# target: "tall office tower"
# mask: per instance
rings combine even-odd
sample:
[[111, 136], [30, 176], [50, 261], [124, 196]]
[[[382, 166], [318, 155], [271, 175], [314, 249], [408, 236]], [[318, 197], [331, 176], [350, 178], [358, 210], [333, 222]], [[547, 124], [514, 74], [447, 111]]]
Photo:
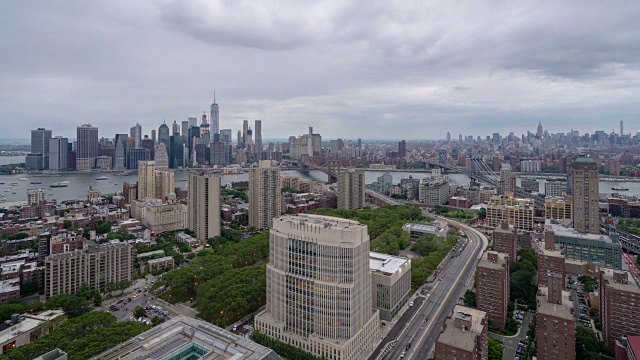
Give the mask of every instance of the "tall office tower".
[[247, 150], [248, 151], [253, 151], [253, 150], [252, 129], [249, 127], [246, 134], [245, 141], [245, 147]]
[[159, 143], [161, 144], [156, 144], [154, 147], [154, 159], [156, 166], [156, 168], [161, 169], [168, 169], [169, 165], [169, 155], [167, 151], [166, 145], [163, 143]]
[[600, 234], [599, 211], [599, 185], [597, 164], [592, 158], [586, 157], [579, 157], [574, 160], [572, 175], [572, 182], [573, 202], [572, 206], [573, 224], [574, 229], [581, 233], [585, 233]]
[[255, 137], [255, 145], [254, 147], [256, 155], [256, 160], [263, 160], [262, 153], [263, 155], [263, 145], [262, 141], [261, 124], [261, 120], [255, 120], [255, 125], [254, 129]]
[[243, 140], [242, 131], [240, 130], [238, 130], [237, 135], [237, 146], [240, 147], [242, 146]]
[[599, 287], [600, 317], [602, 325], [602, 331], [605, 343], [609, 349], [613, 349], [616, 341], [622, 336], [637, 335], [640, 328], [640, 307], [637, 305], [640, 300], [640, 288], [629, 272], [605, 268], [600, 268], [599, 277]]
[[220, 235], [221, 231], [221, 204], [220, 200], [221, 184], [221, 178], [214, 174], [202, 173], [189, 173], [188, 184], [188, 228], [195, 233], [196, 238], [203, 244], [210, 238]]
[[227, 143], [221, 142], [215, 142], [210, 144], [210, 164], [220, 166], [226, 166], [231, 164], [232, 156], [232, 152], [231, 145]]
[[210, 113], [211, 131], [212, 134], [219, 134], [220, 127], [219, 120], [219, 107], [215, 100], [215, 94], [214, 96], [214, 101], [211, 105]]
[[198, 126], [198, 122], [197, 124], [198, 118], [196, 117], [188, 117], [188, 119], [189, 127], [194, 126]]
[[515, 226], [511, 225], [506, 221], [503, 221], [499, 226], [495, 228], [492, 234], [493, 242], [493, 250], [498, 252], [507, 254], [510, 262], [516, 261], [517, 257], [517, 231]]
[[[178, 168], [185, 166], [184, 161], [184, 141], [182, 136], [178, 135], [170, 135], [169, 158], [169, 167], [173, 169]], [[198, 129], [197, 127], [193, 127], [193, 129]]]
[[450, 317], [446, 319], [442, 331], [436, 340], [434, 354], [436, 360], [446, 360], [469, 359], [484, 360], [488, 359], [488, 332], [489, 322], [487, 313], [476, 309], [469, 308], [456, 304]]
[[206, 113], [203, 112], [203, 114], [201, 118], [201, 125], [209, 125], [209, 124], [207, 120]]
[[158, 129], [158, 137], [157, 141], [158, 143], [162, 143], [166, 145], [168, 152], [170, 149], [170, 136], [171, 136], [169, 127], [164, 123], [163, 122]]
[[624, 135], [623, 128], [623, 120], [620, 120], [620, 136], [623, 136]]
[[245, 147], [247, 143], [248, 125], [248, 120], [244, 120], [243, 123], [242, 133], [242, 137], [243, 141], [242, 140], [243, 147]]
[[220, 141], [223, 142], [230, 144], [232, 143], [232, 130], [230, 129], [221, 129], [220, 132]]
[[337, 196], [338, 200], [338, 209], [356, 209], [363, 208], [365, 203], [365, 191], [366, 187], [365, 178], [365, 173], [362, 171], [354, 169], [349, 169], [345, 171], [341, 171], [338, 175], [338, 192]]
[[28, 189], [27, 192], [27, 204], [30, 206], [37, 205], [44, 201], [45, 201], [45, 193], [44, 189]]
[[156, 141], [157, 142], [156, 134], [156, 130], [154, 129], [152, 129], [151, 132], [151, 139], [155, 145]]
[[59, 136], [54, 138], [50, 139], [49, 144], [49, 169], [54, 170], [63, 170], [68, 168], [68, 156], [67, 152], [68, 148], [68, 139]]
[[447, 132], [446, 135], [446, 142], [450, 142], [451, 140], [451, 136], [450, 132]]
[[153, 140], [146, 135], [144, 135], [144, 137], [141, 142], [141, 148], [146, 149], [149, 151], [149, 159], [153, 160], [155, 157], [155, 144]]
[[487, 313], [493, 319], [493, 326], [501, 329], [505, 329], [510, 295], [510, 290], [509, 255], [500, 252], [492, 251], [486, 251], [476, 266], [476, 288], [477, 308]]
[[360, 148], [362, 147], [362, 142], [361, 138], [358, 138], [358, 140], [357, 147]]
[[136, 122], [136, 125], [130, 128], [130, 135], [134, 140], [134, 148], [139, 148], [141, 147], [142, 133], [142, 129], [140, 124]]
[[561, 359], [576, 360], [575, 347], [575, 330], [576, 326], [574, 314], [573, 302], [571, 299], [570, 292], [563, 290], [565, 286], [562, 275], [551, 272], [547, 272], [547, 287], [540, 287], [536, 296], [537, 308], [536, 326], [537, 358], [543, 360], [552, 360]]
[[155, 193], [155, 175], [156, 169], [154, 161], [140, 161], [138, 164], [138, 200], [143, 200], [152, 199], [156, 198]]
[[132, 280], [132, 265], [135, 258], [135, 243], [123, 242], [98, 245], [89, 245], [86, 249], [46, 256], [44, 260], [44, 285], [46, 298], [59, 294], [74, 294], [78, 292], [83, 284], [88, 284], [91, 289], [103, 289], [107, 283], [115, 283]]
[[127, 134], [115, 134], [114, 144], [113, 169], [121, 171], [126, 169], [127, 150], [128, 136]]
[[31, 130], [31, 154], [42, 154], [38, 157], [42, 161], [37, 161], [36, 168], [32, 168], [36, 170], [49, 169], [49, 143], [52, 136], [52, 131], [43, 128], [39, 128], [36, 130]]
[[538, 138], [542, 138], [544, 134], [543, 128], [540, 121], [537, 127], [537, 130], [536, 135]]
[[76, 167], [77, 171], [86, 171], [92, 169], [95, 165], [95, 160], [98, 155], [98, 128], [94, 127], [89, 124], [85, 124], [77, 127]]
[[282, 204], [280, 168], [275, 167], [271, 167], [271, 160], [264, 160], [259, 162], [259, 167], [249, 169], [249, 188], [248, 192], [249, 208], [249, 226], [253, 226], [257, 229], [270, 229], [274, 218], [282, 215]]
[[172, 125], [172, 135], [180, 135], [180, 129], [175, 119]]
[[403, 158], [406, 157], [407, 152], [406, 151], [406, 142], [407, 141], [403, 140], [399, 142], [398, 151], [398, 156], [399, 158]]
[[141, 161], [147, 161], [151, 160], [149, 150], [144, 148], [132, 148], [127, 151], [127, 165], [128, 169], [133, 170], [138, 169], [138, 163]]
[[374, 345], [380, 339], [379, 310], [373, 309], [372, 282], [369, 267], [369, 251], [370, 241], [366, 226], [352, 220], [300, 213], [296, 216], [286, 215], [275, 219], [270, 234], [270, 259], [267, 268], [267, 308], [255, 317], [256, 330], [270, 337], [298, 347], [316, 356], [331, 359], [349, 360], [366, 359], [374, 349]]
[[181, 124], [181, 134], [185, 140], [189, 137], [188, 136], [189, 122], [187, 121], [182, 121]]
[[516, 175], [512, 171], [511, 165], [508, 163], [503, 163], [500, 171], [499, 194], [501, 195], [514, 196], [516, 189]]

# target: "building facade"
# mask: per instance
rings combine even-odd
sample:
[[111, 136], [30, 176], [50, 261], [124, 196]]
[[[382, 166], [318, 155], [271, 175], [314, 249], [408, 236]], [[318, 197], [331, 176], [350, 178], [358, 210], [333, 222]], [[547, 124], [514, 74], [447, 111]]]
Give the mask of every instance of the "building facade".
[[76, 165], [76, 170], [81, 171], [86, 171], [92, 169], [95, 165], [95, 160], [98, 155], [98, 128], [94, 127], [89, 124], [85, 124], [77, 127]]
[[615, 345], [615, 341], [619, 339], [623, 336], [636, 335], [640, 328], [640, 307], [637, 305], [640, 301], [640, 288], [628, 271], [621, 271], [608, 268], [601, 268], [599, 274], [599, 285], [600, 317], [602, 325], [602, 332], [605, 343], [609, 349], [613, 349]]
[[90, 245], [85, 249], [48, 256], [44, 259], [45, 273], [45, 294], [46, 298], [59, 294], [76, 294], [82, 284], [87, 284], [94, 289], [104, 289], [106, 284], [132, 280], [132, 264], [135, 258], [135, 244], [126, 242], [114, 242], [102, 245]]
[[517, 260], [517, 252], [518, 248], [517, 231], [515, 227], [506, 222], [502, 222], [499, 226], [495, 228], [492, 234], [493, 246], [493, 250], [497, 252], [507, 254], [508, 256], [508, 261], [512, 262]]
[[354, 169], [350, 169], [346, 171], [342, 171], [338, 173], [338, 209], [356, 209], [363, 208], [365, 203], [365, 192], [366, 188], [365, 175], [364, 171]]
[[573, 214], [573, 226], [576, 231], [583, 233], [600, 234], [599, 209], [599, 184], [597, 163], [592, 158], [584, 157], [578, 157], [574, 162], [572, 173], [572, 186], [573, 204], [572, 208]]
[[444, 323], [443, 330], [436, 341], [434, 354], [436, 360], [457, 360], [461, 359], [480, 360], [484, 360], [488, 359], [488, 316], [485, 312], [478, 310], [456, 305], [451, 316]]
[[202, 173], [189, 173], [188, 200], [189, 211], [188, 216], [189, 229], [194, 232], [196, 237], [201, 243], [205, 243], [208, 239], [216, 236], [220, 236], [221, 232], [220, 218], [221, 208], [220, 196], [221, 182], [221, 178], [217, 175]]
[[508, 310], [508, 305], [510, 297], [510, 290], [509, 255], [494, 251], [486, 251], [476, 266], [476, 301], [478, 309], [485, 312], [492, 320], [493, 324], [496, 328], [505, 329]]
[[369, 262], [369, 239], [366, 226], [355, 221], [323, 216], [300, 214], [296, 216], [284, 216], [275, 219], [270, 234], [270, 259], [267, 268], [267, 308], [255, 317], [255, 326], [258, 331], [320, 357], [349, 360], [363, 359], [369, 356], [380, 338], [379, 311], [373, 308], [372, 286]]
[[568, 291], [564, 291], [564, 281], [562, 275], [549, 272], [547, 275], [547, 287], [539, 287], [536, 299], [537, 303], [536, 332], [537, 358], [543, 360], [551, 360], [562, 359], [575, 360], [575, 330], [576, 326], [573, 306], [573, 302]]
[[370, 266], [372, 281], [373, 306], [380, 311], [380, 319], [390, 321], [395, 317], [403, 306], [407, 303], [411, 295], [411, 264], [410, 259], [372, 252], [370, 254]]
[[493, 196], [490, 200], [486, 210], [487, 212], [487, 226], [496, 227], [500, 224], [505, 221], [514, 226], [519, 230], [532, 230], [534, 225], [534, 203], [533, 199], [522, 199], [499, 196]]
[[275, 167], [271, 167], [271, 160], [264, 160], [259, 162], [259, 167], [249, 169], [249, 187], [248, 191], [249, 209], [249, 226], [253, 226], [257, 229], [266, 229], [270, 228], [274, 219], [282, 214], [282, 202], [280, 169]]

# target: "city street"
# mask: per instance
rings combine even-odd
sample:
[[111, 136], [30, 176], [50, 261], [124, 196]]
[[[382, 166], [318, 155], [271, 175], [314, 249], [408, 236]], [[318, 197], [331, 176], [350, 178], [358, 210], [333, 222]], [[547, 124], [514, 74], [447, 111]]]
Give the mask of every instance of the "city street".
[[532, 318], [533, 313], [525, 312], [524, 315], [523, 324], [520, 326], [516, 335], [510, 336], [504, 336], [492, 333], [488, 333], [490, 337], [500, 340], [503, 344], [503, 360], [513, 360], [516, 355], [516, 351], [519, 341], [525, 337], [527, 332], [529, 328], [529, 324]]

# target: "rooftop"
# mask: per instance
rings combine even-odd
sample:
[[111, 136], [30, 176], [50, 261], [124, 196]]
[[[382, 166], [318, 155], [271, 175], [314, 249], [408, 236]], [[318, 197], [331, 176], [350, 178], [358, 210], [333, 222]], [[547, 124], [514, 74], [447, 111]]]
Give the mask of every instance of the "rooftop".
[[[442, 344], [449, 345], [456, 348], [471, 352], [475, 352], [476, 337], [482, 333], [484, 326], [488, 325], [481, 322], [486, 318], [486, 312], [457, 305], [453, 309], [453, 315], [445, 321], [445, 329], [439, 336], [437, 341]], [[461, 318], [465, 319], [471, 316], [471, 325], [470, 329], [465, 330], [455, 327], [455, 318]]]
[[577, 157], [574, 161], [574, 163], [595, 163], [595, 161], [593, 158], [581, 156], [579, 157]]
[[160, 263], [172, 260], [174, 258], [170, 256], [165, 256], [165, 257], [154, 259], [148, 261], [149, 264]]
[[373, 272], [379, 272], [390, 275], [396, 272], [409, 261], [408, 259], [389, 255], [372, 252], [370, 252], [370, 270]]
[[403, 225], [403, 230], [408, 231], [413, 231], [431, 233], [444, 232], [448, 231], [447, 225], [438, 223], [433, 225], [423, 224], [410, 223]]
[[572, 312], [573, 308], [573, 301], [570, 300], [570, 293], [567, 291], [562, 291], [562, 304], [549, 303], [547, 295], [548, 295], [548, 288], [543, 286], [538, 288], [538, 293], [536, 297], [537, 303], [537, 310], [538, 314], [547, 315], [559, 318], [570, 320], [574, 320], [574, 316]]
[[353, 231], [365, 229], [366, 231], [366, 225], [360, 224], [358, 221], [334, 217], [320, 215], [302, 214], [298, 214], [296, 215], [285, 215], [279, 218], [274, 219], [274, 223], [277, 220], [284, 222], [294, 223], [307, 226], [321, 228], [337, 230], [349, 230]]
[[48, 311], [35, 316], [25, 316], [22, 321], [9, 327], [1, 332], [0, 333], [0, 344], [4, 344], [17, 336], [23, 333], [32, 331], [41, 324], [45, 322], [53, 319], [64, 314], [62, 311], [56, 310]]
[[273, 360], [281, 359], [272, 350], [257, 344], [204, 321], [191, 318], [180, 315], [100, 354], [92, 359], [97, 360], [106, 360], [113, 359], [126, 360], [165, 359], [179, 351], [183, 352], [180, 358], [211, 360], [233, 359], [260, 360], [264, 359]]
[[[640, 293], [640, 288], [636, 282], [634, 278], [629, 272], [625, 271], [617, 270], [609, 268], [600, 268], [601, 273], [603, 273], [603, 277], [605, 281], [608, 281], [608, 285], [610, 288], [622, 291], [637, 293]], [[614, 279], [614, 273], [626, 273], [627, 277], [627, 282], [616, 282]]]
[[16, 291], [20, 289], [20, 280], [18, 277], [17, 279], [13, 279], [5, 280], [0, 281], [0, 293], [5, 293], [13, 291]]
[[[507, 254], [498, 252], [488, 251], [483, 254], [481, 259], [478, 263], [478, 267], [493, 269], [500, 269], [507, 264]], [[490, 261], [488, 258], [490, 253], [497, 254], [497, 261]]]

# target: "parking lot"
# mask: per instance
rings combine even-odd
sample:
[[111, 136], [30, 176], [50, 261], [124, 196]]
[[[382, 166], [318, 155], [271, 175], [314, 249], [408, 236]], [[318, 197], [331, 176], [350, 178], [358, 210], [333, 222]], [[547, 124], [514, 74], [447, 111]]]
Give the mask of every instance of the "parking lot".
[[526, 334], [529, 328], [529, 324], [534, 314], [520, 310], [516, 310], [514, 313], [514, 318], [518, 323], [519, 329], [516, 335], [508, 337], [491, 333], [490, 336], [499, 340], [503, 343], [503, 359], [508, 360], [519, 359], [524, 352], [529, 337]]

